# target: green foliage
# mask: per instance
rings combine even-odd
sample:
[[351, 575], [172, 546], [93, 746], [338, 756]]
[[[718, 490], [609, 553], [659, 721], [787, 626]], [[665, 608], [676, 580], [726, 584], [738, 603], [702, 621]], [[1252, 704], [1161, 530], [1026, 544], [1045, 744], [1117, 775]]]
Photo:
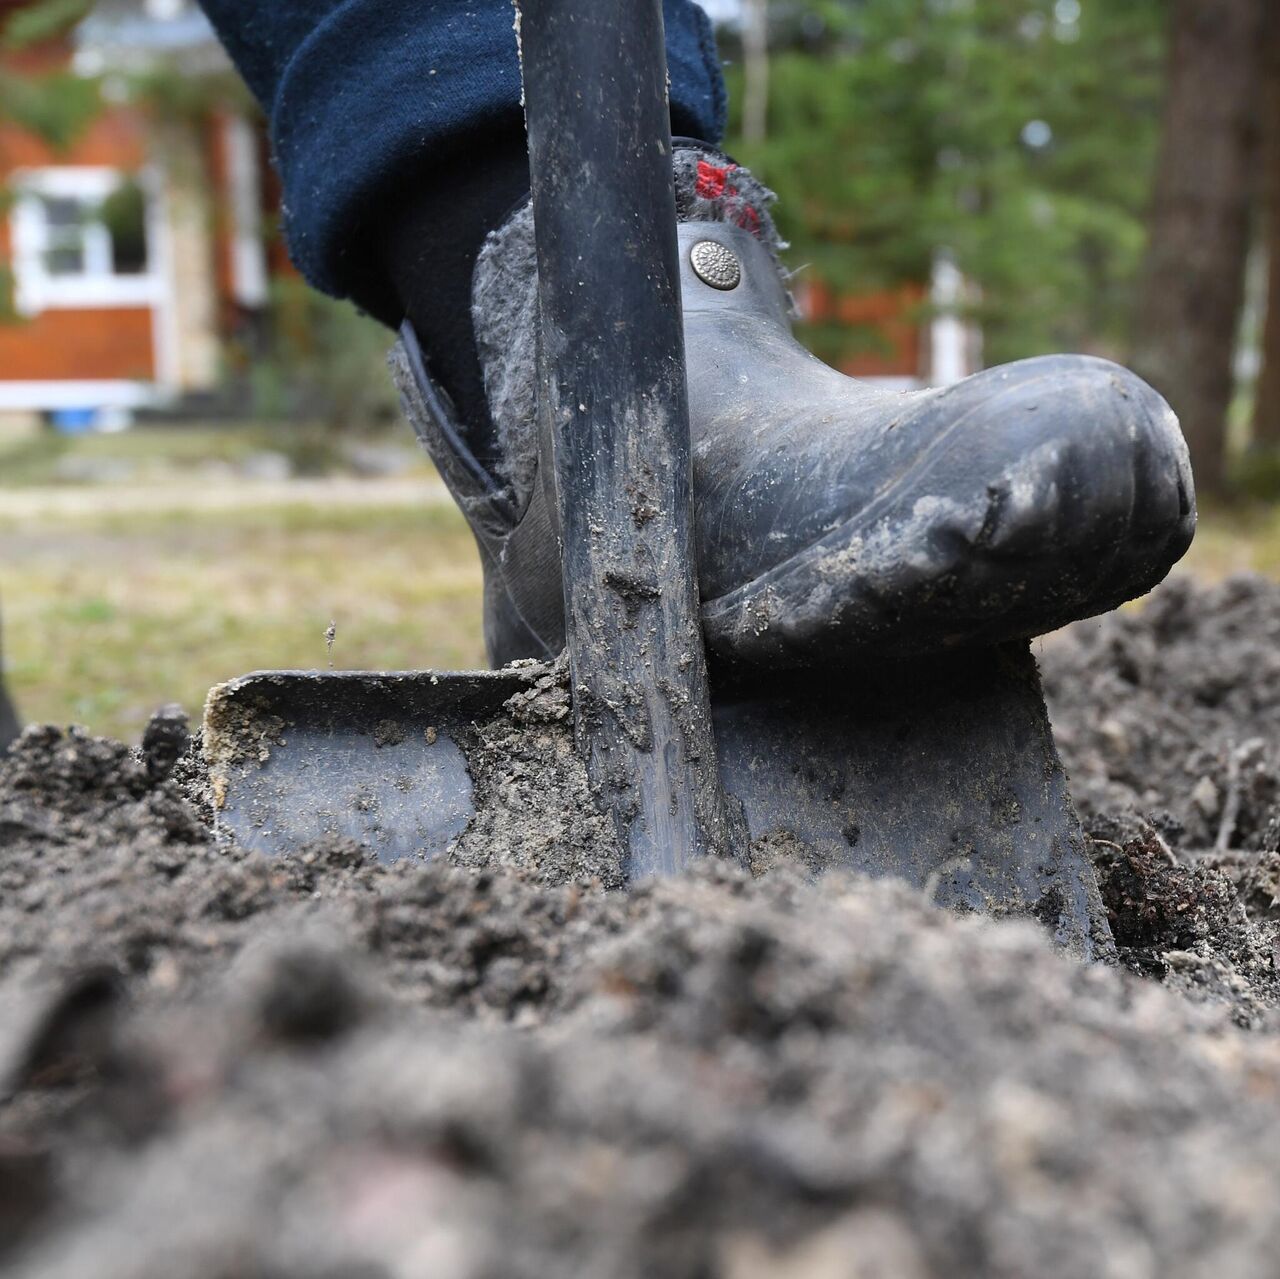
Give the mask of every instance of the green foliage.
[[6, 47], [12, 49], [22, 49], [62, 36], [91, 11], [95, 0], [37, 0], [13, 12], [5, 24], [3, 40]]
[[[98, 82], [61, 71], [32, 75], [0, 66], [0, 120], [11, 121], [40, 137], [57, 149], [68, 148], [101, 109]], [[63, 35], [89, 12], [93, 0], [37, 0], [11, 12], [0, 28], [0, 54], [19, 51]]]
[[[1164, 60], [1166, 0], [811, 0], [807, 3], [775, 3], [767, 138], [753, 147], [731, 135], [728, 148], [782, 194], [777, 217], [798, 261], [838, 289], [865, 290], [926, 279], [933, 251], [946, 247], [982, 292], [978, 309], [992, 363], [1055, 348], [1123, 353], [1145, 231], [1143, 221], [1156, 151]], [[741, 113], [741, 74], [730, 69], [731, 101]]]
[[269, 324], [270, 349], [248, 361], [248, 375], [254, 415], [265, 418], [320, 423], [333, 429], [363, 430], [386, 423], [397, 415], [398, 407], [385, 359], [392, 339], [388, 331], [372, 319], [357, 312], [351, 304], [326, 297], [297, 279], [282, 279], [274, 283]]
[[185, 74], [179, 67], [160, 61], [130, 76], [129, 86], [131, 98], [147, 107], [154, 117], [161, 120], [200, 124], [213, 109], [233, 111], [248, 116], [257, 115], [259, 108], [242, 79], [232, 71], [206, 73], [198, 75]]
[[98, 82], [68, 73], [58, 72], [35, 77], [14, 74], [0, 68], [0, 119], [13, 122], [42, 138], [58, 150], [69, 147], [100, 110]]

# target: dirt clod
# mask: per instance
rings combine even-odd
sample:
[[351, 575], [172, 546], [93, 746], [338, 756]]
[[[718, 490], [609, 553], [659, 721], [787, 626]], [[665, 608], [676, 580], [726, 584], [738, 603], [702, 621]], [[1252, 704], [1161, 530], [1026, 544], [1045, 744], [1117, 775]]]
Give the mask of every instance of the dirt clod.
[[179, 760], [186, 754], [190, 746], [190, 734], [188, 718], [183, 708], [174, 704], [168, 704], [155, 712], [148, 723], [142, 737], [141, 750], [148, 777], [153, 782], [163, 781], [172, 773]]

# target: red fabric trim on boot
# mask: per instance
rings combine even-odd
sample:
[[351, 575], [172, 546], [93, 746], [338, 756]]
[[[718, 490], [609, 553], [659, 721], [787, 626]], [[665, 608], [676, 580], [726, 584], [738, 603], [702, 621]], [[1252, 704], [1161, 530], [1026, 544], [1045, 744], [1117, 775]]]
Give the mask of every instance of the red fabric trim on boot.
[[698, 160], [695, 185], [695, 193], [698, 197], [708, 199], [718, 199], [724, 195], [727, 176], [736, 165], [717, 167], [704, 160]]

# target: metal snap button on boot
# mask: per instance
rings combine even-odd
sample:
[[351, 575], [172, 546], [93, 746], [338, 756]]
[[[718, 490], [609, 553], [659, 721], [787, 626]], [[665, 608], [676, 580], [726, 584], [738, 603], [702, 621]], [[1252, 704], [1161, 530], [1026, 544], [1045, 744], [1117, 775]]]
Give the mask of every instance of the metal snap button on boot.
[[690, 262], [698, 278], [711, 287], [726, 291], [736, 288], [741, 279], [741, 266], [735, 253], [717, 241], [707, 239], [695, 243], [690, 251]]

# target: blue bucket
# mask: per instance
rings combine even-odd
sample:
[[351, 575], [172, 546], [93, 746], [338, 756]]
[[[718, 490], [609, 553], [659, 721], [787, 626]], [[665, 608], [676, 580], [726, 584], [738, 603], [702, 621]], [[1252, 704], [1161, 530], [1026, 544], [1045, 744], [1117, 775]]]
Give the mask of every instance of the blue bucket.
[[65, 408], [53, 410], [50, 414], [50, 420], [53, 427], [60, 435], [82, 435], [92, 433], [95, 429], [98, 410], [94, 408]]

